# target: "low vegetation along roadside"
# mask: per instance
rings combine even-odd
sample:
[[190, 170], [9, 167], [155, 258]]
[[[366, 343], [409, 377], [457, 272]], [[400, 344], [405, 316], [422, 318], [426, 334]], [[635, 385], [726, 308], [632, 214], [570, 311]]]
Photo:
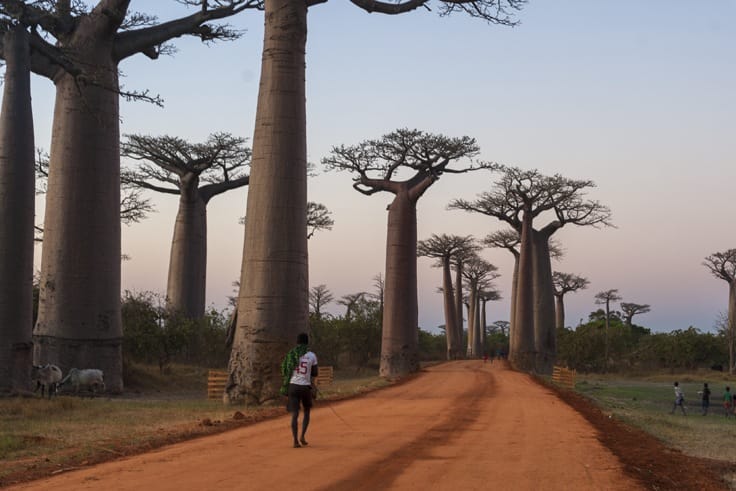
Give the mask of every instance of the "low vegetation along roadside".
[[[725, 417], [722, 398], [726, 385], [736, 390], [736, 377], [729, 377], [724, 374], [703, 371], [699, 373], [653, 375], [634, 377], [590, 375], [579, 377], [576, 386], [577, 391], [591, 399], [612, 417], [643, 430], [659, 439], [667, 446], [690, 456], [727, 462], [736, 463], [736, 416]], [[673, 384], [677, 380], [685, 394], [685, 408], [688, 416], [683, 416], [679, 408], [671, 415], [674, 398]], [[702, 415], [700, 393], [706, 381], [712, 391], [710, 408], [706, 416]], [[736, 489], [736, 475], [725, 476], [731, 484], [732, 489]]]
[[[157, 374], [157, 369], [138, 379], [146, 382], [134, 385], [121, 397], [82, 398], [70, 395], [62, 395], [50, 400], [37, 398], [18, 398], [0, 399], [0, 486], [61, 472], [122, 456], [149, 450], [167, 444], [217, 432], [284, 414], [284, 410], [280, 403], [256, 408], [225, 406], [222, 401], [206, 400], [206, 370], [175, 365], [166, 377]], [[336, 372], [334, 383], [322, 390], [322, 397], [333, 400], [347, 397], [389, 384], [372, 373]]]

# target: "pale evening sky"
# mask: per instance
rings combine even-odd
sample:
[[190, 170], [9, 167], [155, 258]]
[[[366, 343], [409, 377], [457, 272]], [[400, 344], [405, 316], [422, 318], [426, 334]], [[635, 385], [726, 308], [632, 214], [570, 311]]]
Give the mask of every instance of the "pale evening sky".
[[[567, 325], [575, 325], [595, 308], [593, 296], [599, 291], [617, 288], [624, 301], [652, 304], [652, 312], [635, 318], [635, 322], [661, 332], [693, 326], [710, 331], [718, 313], [727, 308], [727, 283], [713, 278], [701, 263], [706, 255], [736, 247], [736, 204], [734, 200], [736, 129], [736, 2], [729, 0], [697, 2], [655, 0], [531, 1], [518, 15], [521, 24], [514, 28], [489, 25], [461, 14], [445, 19], [423, 9], [399, 16], [367, 14], [345, 1], [333, 0], [310, 9], [307, 51], [308, 160], [318, 164], [334, 144], [354, 144], [404, 126], [454, 136], [468, 135], [477, 138], [483, 159], [597, 182], [589, 197], [610, 206], [616, 228], [601, 229], [565, 227], [555, 235], [565, 248], [565, 257], [553, 269], [587, 276], [590, 289], [566, 296]], [[121, 102], [122, 133], [170, 134], [199, 142], [218, 130], [252, 138], [259, 76], [263, 13], [246, 12], [230, 22], [248, 32], [238, 41], [207, 46], [189, 38], [177, 40], [178, 54], [155, 61], [139, 56], [122, 64], [125, 88], [157, 92], [165, 99], [165, 109], [142, 103]], [[372, 277], [384, 270], [387, 193], [366, 197], [353, 190], [348, 173], [322, 174], [309, 180], [309, 200], [324, 203], [333, 213], [335, 227], [310, 239], [310, 285], [326, 284], [336, 297], [372, 289]], [[123, 251], [133, 259], [123, 264], [123, 289], [165, 292], [169, 250], [177, 204], [177, 196], [152, 195], [158, 211], [141, 223], [123, 227]], [[207, 303], [223, 309], [241, 268], [243, 229], [237, 220], [245, 214], [246, 188], [214, 198], [209, 207]], [[445, 209], [453, 198], [472, 199], [493, 184], [491, 173], [444, 175], [418, 202], [419, 239], [442, 233], [484, 236], [503, 226], [492, 218]], [[429, 259], [419, 259], [419, 325], [429, 331], [444, 323], [439, 293], [440, 274]], [[46, 79], [33, 78], [36, 146], [49, 149], [54, 89]], [[489, 304], [489, 322], [508, 319], [512, 258], [505, 250], [484, 250], [482, 256], [498, 266], [502, 276], [496, 281], [504, 300]], [[188, 12], [173, 0], [131, 1], [132, 9], [158, 14], [163, 21]], [[43, 199], [38, 198], [38, 221], [43, 222]], [[340, 314], [343, 308], [333, 303], [327, 309]]]

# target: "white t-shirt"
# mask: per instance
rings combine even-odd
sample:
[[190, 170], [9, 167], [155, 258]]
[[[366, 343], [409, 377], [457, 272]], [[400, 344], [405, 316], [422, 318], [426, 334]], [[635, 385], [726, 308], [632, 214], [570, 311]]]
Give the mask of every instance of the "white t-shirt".
[[294, 370], [290, 382], [291, 384], [302, 385], [311, 385], [311, 376], [312, 366], [317, 366], [318, 362], [316, 356], [313, 352], [309, 351], [300, 358], [297, 366]]

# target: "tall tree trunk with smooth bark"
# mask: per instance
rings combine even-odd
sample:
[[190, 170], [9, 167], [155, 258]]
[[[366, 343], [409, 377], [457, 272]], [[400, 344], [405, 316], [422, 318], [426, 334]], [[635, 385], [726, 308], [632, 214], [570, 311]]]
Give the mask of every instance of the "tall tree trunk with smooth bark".
[[564, 295], [560, 294], [555, 296], [556, 305], [555, 308], [555, 319], [556, 329], [563, 329], [565, 326], [565, 316], [564, 299]]
[[474, 327], [473, 350], [473, 355], [477, 358], [482, 356], [483, 336], [481, 330], [481, 317], [480, 306], [481, 302], [478, 290], [476, 288], [474, 311], [475, 309], [474, 320]]
[[405, 189], [398, 192], [388, 208], [388, 220], [386, 258], [385, 299], [383, 322], [381, 356], [379, 372], [382, 377], [397, 377], [418, 371], [419, 367], [418, 344], [417, 258], [416, 254], [417, 240], [416, 202]]
[[179, 206], [175, 224], [171, 248], [167, 287], [167, 305], [170, 310], [180, 313], [190, 319], [203, 318], [205, 311], [207, 244], [207, 228], [206, 203], [198, 189], [199, 179], [194, 175], [188, 175], [182, 178]]
[[551, 262], [549, 250], [549, 235], [544, 231], [532, 231], [534, 264], [534, 279], [533, 283], [534, 299], [534, 340], [537, 359], [535, 365], [536, 372], [542, 374], [551, 374], [556, 357], [555, 304]]
[[480, 327], [481, 337], [481, 345], [482, 349], [481, 354], [486, 354], [487, 335], [486, 331], [487, 325], [487, 321], [486, 300], [482, 298], [481, 303]]
[[453, 294], [453, 290], [450, 263], [450, 257], [444, 257], [442, 260], [443, 276], [443, 292], [445, 323], [445, 331], [447, 346], [447, 359], [450, 360], [458, 359], [459, 341], [457, 337], [457, 329], [456, 325], [457, 317], [455, 310], [455, 300]]
[[534, 370], [536, 358], [534, 338], [534, 300], [533, 287], [534, 273], [532, 225], [531, 211], [527, 205], [524, 210], [522, 219], [521, 236], [516, 303], [515, 325], [512, 332], [514, 349], [509, 356], [509, 360], [516, 369], [527, 371]]
[[733, 375], [736, 370], [736, 311], [736, 278], [729, 283], [729, 296], [728, 319], [728, 327], [730, 335], [726, 337], [730, 339], [729, 346], [729, 374]]
[[517, 293], [518, 286], [519, 264], [519, 255], [516, 251], [512, 251], [514, 258], [514, 262], [512, 282], [511, 300], [509, 324], [509, 352], [514, 350], [515, 337], [513, 333], [515, 329], [516, 321], [516, 315]]
[[74, 367], [103, 369], [108, 392], [121, 392], [123, 387], [122, 372], [122, 329], [120, 305], [120, 181], [118, 67], [112, 56], [113, 40], [117, 27], [105, 11], [81, 18], [77, 27], [64, 47], [74, 53], [75, 60], [81, 65], [94, 68], [94, 76], [100, 86], [81, 85], [70, 75], [62, 73], [55, 79], [56, 93], [44, 227], [38, 320], [34, 332], [34, 358], [37, 363], [55, 363], [65, 372]]
[[277, 398], [282, 381], [279, 369], [281, 359], [294, 343], [298, 333], [308, 329], [308, 276], [306, 206], [307, 198], [305, 76], [305, 51], [307, 32], [307, 2], [288, 0], [266, 0], [265, 8], [264, 48], [255, 127], [249, 191], [247, 201], [245, 237], [237, 327], [229, 364], [229, 378], [224, 398], [226, 402], [259, 403]]
[[32, 361], [32, 312], [33, 297], [32, 293], [33, 267], [35, 179], [34, 156], [35, 152], [30, 83], [30, 62], [29, 35], [25, 28], [16, 26], [9, 28], [4, 37], [4, 47], [6, 63], [2, 108], [0, 112], [0, 392], [16, 390], [27, 390], [31, 389], [30, 368]]
[[457, 317], [456, 324], [456, 334], [458, 341], [458, 351], [459, 357], [463, 357], [465, 354], [462, 346], [463, 338], [463, 314], [464, 308], [462, 283], [463, 275], [463, 265], [462, 261], [457, 261], [455, 264], [455, 287], [454, 291], [455, 299], [455, 312]]
[[467, 347], [466, 356], [469, 358], [473, 358], [476, 354], [474, 348], [476, 325], [476, 307], [477, 301], [475, 288], [471, 285], [469, 290], [468, 299], [468, 317], [467, 321], [468, 331]]

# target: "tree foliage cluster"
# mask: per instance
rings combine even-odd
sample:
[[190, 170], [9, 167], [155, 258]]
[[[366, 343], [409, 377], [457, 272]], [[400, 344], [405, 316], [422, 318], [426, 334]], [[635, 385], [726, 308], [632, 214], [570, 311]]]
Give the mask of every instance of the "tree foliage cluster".
[[708, 368], [714, 365], [727, 366], [728, 353], [723, 333], [712, 334], [693, 327], [654, 334], [649, 328], [627, 323], [625, 314], [615, 311], [610, 313], [608, 335], [608, 360], [605, 359], [606, 346], [606, 315], [602, 308], [590, 314], [588, 321], [574, 329], [570, 328], [558, 329], [558, 357], [559, 363], [582, 372], [640, 372], [665, 369], [670, 370], [692, 370], [700, 368]]
[[[362, 292], [346, 295], [336, 301], [325, 285], [313, 286], [310, 293], [310, 318], [311, 346], [318, 355], [320, 365], [344, 368], [355, 368], [359, 370], [365, 368], [378, 369], [381, 351], [382, 329], [382, 318], [381, 283], [379, 274], [376, 279], [377, 294]], [[435, 334], [419, 329], [418, 334], [419, 359], [423, 361], [445, 360], [446, 343], [444, 334]], [[323, 311], [323, 307], [333, 301], [346, 307], [344, 315], [332, 315]]]
[[202, 318], [192, 319], [187, 316], [167, 308], [165, 299], [162, 295], [151, 292], [134, 292], [126, 291], [122, 299], [123, 357], [126, 362], [137, 362], [158, 365], [161, 373], [166, 373], [171, 363], [177, 362], [207, 367], [222, 367], [226, 365], [229, 353], [224, 341], [227, 327], [227, 318], [222, 312], [212, 309]]

